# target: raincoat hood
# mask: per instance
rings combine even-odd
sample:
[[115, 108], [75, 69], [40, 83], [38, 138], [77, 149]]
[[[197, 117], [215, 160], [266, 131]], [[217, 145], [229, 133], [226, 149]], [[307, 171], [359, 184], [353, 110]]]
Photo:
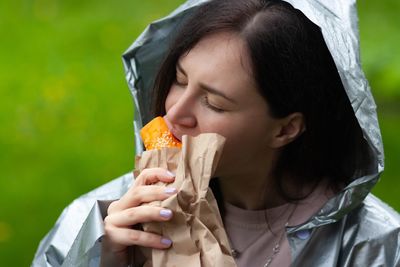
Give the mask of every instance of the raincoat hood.
[[[321, 213], [312, 219], [304, 227], [317, 226], [338, 220], [363, 201], [377, 181], [384, 167], [382, 141], [376, 113], [376, 106], [371, 93], [369, 85], [361, 68], [359, 50], [359, 42], [356, 1], [342, 0], [338, 1], [324, 0], [307, 0], [301, 1], [285, 0], [308, 17], [313, 22], [320, 27], [325, 41], [335, 63], [345, 89], [365, 138], [369, 147], [369, 159], [368, 170], [363, 170], [364, 177], [357, 177], [338, 195], [329, 201]], [[125, 68], [127, 81], [135, 103], [135, 117], [134, 121], [136, 153], [141, 154], [143, 146], [140, 137], [139, 130], [152, 118], [149, 108], [151, 104], [152, 88], [159, 66], [169, 47], [170, 43], [174, 38], [177, 29], [199, 6], [207, 1], [192, 0], [186, 2], [165, 18], [156, 21], [150, 24], [140, 36], [123, 55], [123, 60]]]
[[[371, 189], [376, 183], [384, 168], [382, 141], [376, 113], [376, 107], [367, 81], [361, 68], [359, 50], [359, 42], [356, 7], [355, 0], [285, 0], [304, 14], [321, 29], [324, 39], [333, 58], [369, 150], [368, 169], [362, 171], [362, 176], [356, 177], [306, 222], [298, 226], [286, 228], [286, 234], [290, 247], [293, 266], [400, 266], [400, 216], [393, 210], [370, 193]], [[102, 237], [104, 233], [103, 219], [107, 216], [107, 208], [110, 202], [123, 196], [132, 184], [133, 174], [129, 173], [106, 184], [73, 201], [63, 212], [53, 228], [41, 242], [31, 266], [99, 266]], [[189, 0], [166, 17], [151, 23], [123, 55], [126, 79], [134, 101], [134, 122], [136, 154], [140, 154], [144, 151], [139, 132], [143, 125], [153, 118], [149, 108], [152, 94], [152, 87], [159, 67], [179, 26], [206, 0]]]

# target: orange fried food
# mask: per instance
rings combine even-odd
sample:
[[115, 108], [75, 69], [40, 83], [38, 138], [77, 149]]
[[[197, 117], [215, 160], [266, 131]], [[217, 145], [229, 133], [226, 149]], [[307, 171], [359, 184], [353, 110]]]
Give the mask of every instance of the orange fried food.
[[162, 117], [156, 117], [143, 127], [140, 132], [143, 142], [145, 146], [146, 150], [157, 149], [172, 147], [176, 147], [180, 148], [182, 146], [181, 142], [172, 135], [167, 126], [167, 125]]

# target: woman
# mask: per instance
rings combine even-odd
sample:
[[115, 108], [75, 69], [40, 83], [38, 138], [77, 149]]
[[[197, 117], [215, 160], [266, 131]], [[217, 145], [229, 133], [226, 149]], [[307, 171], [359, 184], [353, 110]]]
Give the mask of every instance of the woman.
[[[374, 118], [368, 105], [370, 100], [361, 70], [350, 42], [346, 52], [334, 46], [333, 32], [325, 32], [324, 37], [320, 29], [301, 12], [284, 1], [229, 1], [215, 0], [202, 5], [190, 2], [181, 8], [187, 11], [196, 8], [193, 15], [178, 11], [168, 29], [184, 21], [164, 58], [155, 81], [154, 115], [163, 115], [173, 135], [180, 139], [185, 134], [193, 136], [208, 132], [218, 133], [226, 137], [226, 144], [211, 187], [217, 198], [236, 262], [240, 266], [396, 266], [399, 262], [399, 217], [368, 193], [382, 169], [380, 140], [374, 131]], [[155, 181], [172, 182], [175, 177], [167, 170], [158, 168], [144, 170], [122, 197], [103, 207], [105, 233], [101, 243], [90, 247], [92, 255], [102, 247], [101, 266], [127, 266], [130, 247], [143, 246], [167, 250], [174, 241], [164, 237], [142, 231], [133, 225], [151, 221], [166, 221], [172, 219], [173, 211], [139, 204], [167, 198], [177, 192], [160, 186], [148, 185]], [[139, 56], [147, 50], [136, 45], [124, 55], [128, 73], [128, 80], [141, 104], [143, 89], [149, 86], [151, 78]], [[332, 6], [320, 6], [310, 1], [305, 6], [297, 6], [325, 30], [337, 30], [328, 19], [343, 19], [343, 38], [346, 42], [346, 26], [354, 27], [343, 15], [319, 12]], [[137, 114], [143, 114], [136, 122], [140, 125], [152, 116], [144, 106], [137, 105]], [[77, 257], [76, 240], [66, 258], [73, 260]], [[365, 101], [357, 102], [356, 93], [364, 92]], [[77, 240], [81, 240], [88, 228], [83, 227]], [[349, 97], [358, 114], [356, 119]], [[372, 123], [372, 129], [365, 128], [367, 122]], [[154, 44], [157, 40], [143, 36]], [[330, 45], [330, 52], [325, 41]]]

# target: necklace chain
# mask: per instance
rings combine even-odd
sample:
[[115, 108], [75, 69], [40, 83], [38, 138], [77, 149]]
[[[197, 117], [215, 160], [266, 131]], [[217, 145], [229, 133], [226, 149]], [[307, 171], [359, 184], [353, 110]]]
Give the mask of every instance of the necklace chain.
[[[280, 247], [286, 232], [285, 230], [289, 223], [289, 221], [291, 218], [293, 214], [296, 209], [296, 207], [294, 207], [289, 216], [286, 223], [285, 222], [285, 226], [279, 239], [272, 249], [272, 254], [267, 258], [265, 264], [264, 263], [263, 267], [268, 267], [272, 262], [275, 257], [280, 251]], [[240, 255], [239, 251], [238, 251], [233, 248], [232, 247], [231, 252], [233, 257], [235, 258], [239, 256]], [[242, 250], [244, 251], [248, 248], [262, 236], [263, 235], [260, 235], [254, 240], [245, 248]], [[230, 242], [231, 244], [233, 243], [231, 242]]]
[[264, 265], [264, 267], [268, 267], [271, 263], [276, 255], [280, 252], [280, 246], [283, 239], [285, 233], [285, 229], [288, 224], [288, 222], [290, 218], [288, 218], [288, 220], [286, 224], [285, 223], [285, 228], [284, 228], [280, 238], [273, 248], [273, 252], [272, 253], [267, 259]]

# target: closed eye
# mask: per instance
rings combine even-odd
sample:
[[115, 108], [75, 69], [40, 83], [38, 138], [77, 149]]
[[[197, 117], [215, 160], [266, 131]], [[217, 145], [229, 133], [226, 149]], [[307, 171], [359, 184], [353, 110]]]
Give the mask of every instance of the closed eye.
[[209, 96], [205, 95], [202, 100], [203, 104], [208, 108], [216, 112], [221, 113], [225, 112], [226, 111], [222, 109], [215, 106], [211, 104], [210, 103], [208, 99], [208, 97]]
[[181, 82], [176, 79], [174, 80], [174, 84], [180, 87], [186, 87], [187, 85], [187, 83], [185, 82]]

